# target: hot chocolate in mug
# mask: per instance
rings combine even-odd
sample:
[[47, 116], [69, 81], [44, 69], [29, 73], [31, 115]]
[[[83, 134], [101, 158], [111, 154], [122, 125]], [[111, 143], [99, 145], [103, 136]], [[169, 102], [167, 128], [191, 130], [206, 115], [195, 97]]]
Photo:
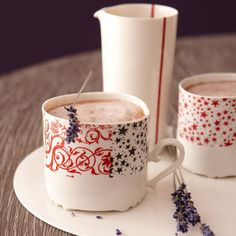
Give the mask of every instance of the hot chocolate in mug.
[[[52, 98], [44, 102], [42, 106], [43, 118], [43, 128], [45, 159], [44, 163], [45, 181], [47, 191], [49, 198], [57, 204], [66, 209], [74, 209], [94, 211], [106, 211], [111, 210], [124, 211], [136, 205], [141, 202], [145, 195], [147, 186], [154, 187], [157, 182], [172, 172], [181, 165], [184, 157], [184, 151], [182, 145], [175, 139], [169, 138], [160, 140], [152, 152], [148, 153], [149, 121], [149, 109], [143, 101], [136, 97], [124, 94], [96, 92], [94, 93], [86, 93], [80, 94], [79, 102], [97, 100], [101, 101], [120, 100], [135, 104], [142, 109], [143, 115], [139, 118], [121, 122], [79, 122], [79, 127], [78, 136], [75, 141], [68, 144], [65, 140], [69, 123], [67, 119], [59, 118], [49, 113], [51, 109], [61, 106], [65, 106], [72, 104], [77, 94], [64, 95]], [[152, 180], [147, 180], [147, 163], [150, 161], [158, 162], [160, 153], [166, 145], [172, 145], [177, 147], [179, 151], [176, 160], [166, 169], [157, 175]]]

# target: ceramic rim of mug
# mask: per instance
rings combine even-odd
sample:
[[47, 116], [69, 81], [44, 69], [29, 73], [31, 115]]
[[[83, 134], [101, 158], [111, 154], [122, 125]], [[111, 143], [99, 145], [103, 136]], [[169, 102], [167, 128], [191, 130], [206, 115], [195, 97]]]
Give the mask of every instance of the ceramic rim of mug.
[[165, 18], [169, 18], [177, 16], [179, 14], [178, 10], [172, 7], [163, 5], [155, 4], [155, 7], [157, 7], [161, 8], [165, 10], [166, 15], [161, 15], [161, 17], [159, 17], [159, 15], [156, 17], [132, 16], [131, 14], [130, 17], [127, 13], [127, 15], [123, 14], [123, 16], [120, 12], [120, 14], [112, 12], [113, 9], [117, 8], [121, 8], [125, 7], [128, 8], [140, 7], [144, 7], [148, 8], [148, 10], [150, 13], [152, 4], [148, 3], [124, 3], [126, 4], [121, 4], [115, 5], [101, 9], [102, 11], [103, 9], [105, 13], [110, 16], [126, 19], [135, 20], [147, 20], [151, 21], [156, 20], [162, 20], [165, 16]]
[[185, 88], [191, 86], [196, 85], [199, 83], [204, 83], [219, 82], [232, 81], [236, 82], [236, 73], [203, 73], [205, 74], [200, 74], [188, 77], [184, 79], [179, 82], [179, 90], [192, 96], [199, 97], [203, 97], [213, 99], [213, 98], [222, 99], [228, 97], [226, 98], [236, 99], [236, 95], [234, 96], [227, 95], [223, 96], [219, 96], [203, 95], [196, 94], [188, 91], [187, 89]]
[[[81, 93], [77, 102], [79, 101], [83, 101], [99, 99], [99, 100], [118, 99], [133, 103], [141, 108], [144, 114], [144, 116], [138, 119], [133, 119], [128, 121], [122, 122], [80, 122], [80, 124], [87, 125], [117, 125], [121, 124], [121, 125], [140, 121], [150, 116], [150, 112], [145, 102], [135, 96], [123, 93], [103, 92], [88, 92], [86, 93]], [[42, 111], [46, 113], [48, 117], [56, 118], [61, 121], [67, 122], [69, 120], [68, 119], [57, 117], [49, 113], [48, 110], [61, 106], [67, 106], [73, 103], [75, 98], [78, 94], [67, 94], [59, 96], [58, 96], [47, 99], [42, 105]], [[51, 102], [52, 103], [54, 104], [50, 106]]]

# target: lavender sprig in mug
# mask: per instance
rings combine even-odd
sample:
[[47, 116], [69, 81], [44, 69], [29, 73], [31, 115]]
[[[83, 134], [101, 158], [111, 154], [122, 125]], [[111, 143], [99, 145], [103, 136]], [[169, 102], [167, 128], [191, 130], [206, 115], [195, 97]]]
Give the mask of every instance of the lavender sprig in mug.
[[[95, 92], [97, 93], [84, 93], [80, 95], [80, 102], [93, 101], [97, 100], [102, 101], [116, 100], [123, 101], [134, 104], [142, 110], [143, 114], [140, 118], [116, 122], [106, 122], [80, 121], [78, 135], [74, 142], [69, 143], [65, 142], [68, 125], [68, 119], [61, 118], [53, 115], [50, 111], [54, 108], [72, 104], [75, 98], [76, 94], [66, 95], [52, 98], [44, 102], [42, 106], [43, 116], [43, 127], [45, 158], [44, 167], [46, 188], [49, 198], [57, 204], [62, 206], [66, 209], [74, 209], [96, 211], [106, 211], [110, 210], [123, 211], [138, 204], [144, 198], [147, 186], [154, 187], [157, 182], [172, 172], [182, 164], [184, 153], [182, 145], [175, 139], [164, 139], [160, 140], [152, 152], [148, 153], [149, 121], [149, 110], [144, 102], [136, 97], [124, 94]], [[150, 161], [158, 162], [160, 153], [166, 145], [173, 145], [177, 147], [179, 151], [176, 160], [165, 170], [151, 180], [147, 181], [147, 163]]]

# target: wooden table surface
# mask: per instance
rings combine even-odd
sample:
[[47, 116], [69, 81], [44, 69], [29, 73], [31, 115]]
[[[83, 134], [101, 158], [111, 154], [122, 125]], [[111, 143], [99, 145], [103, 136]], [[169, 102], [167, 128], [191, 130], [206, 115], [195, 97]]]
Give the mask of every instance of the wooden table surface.
[[[88, 84], [85, 91], [97, 91], [102, 90], [102, 81], [101, 58], [100, 50], [91, 52], [65, 57], [49, 61], [39, 64], [4, 75], [0, 77], [0, 153], [1, 151], [0, 164], [0, 235], [27, 235], [38, 236], [45, 235], [56, 236], [70, 235], [50, 226], [36, 218], [23, 207], [17, 199], [13, 189], [13, 178], [15, 170], [22, 159], [28, 154], [38, 147], [42, 145], [41, 108], [41, 104], [48, 98], [58, 95], [77, 92], [80, 87], [82, 82], [90, 69], [94, 70], [94, 77]], [[236, 34], [229, 35], [207, 36], [178, 39], [176, 49], [176, 55], [173, 79], [172, 94], [173, 107], [176, 107], [177, 97], [177, 87], [178, 81], [185, 77], [199, 73], [214, 72], [236, 72]], [[172, 119], [174, 124], [175, 118]]]

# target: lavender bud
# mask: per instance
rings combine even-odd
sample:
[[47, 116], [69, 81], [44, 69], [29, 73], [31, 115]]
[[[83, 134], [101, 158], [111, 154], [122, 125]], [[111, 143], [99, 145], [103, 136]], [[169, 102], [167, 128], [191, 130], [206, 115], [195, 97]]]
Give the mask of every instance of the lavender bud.
[[210, 227], [203, 223], [202, 225], [201, 223], [200, 229], [203, 235], [204, 236], [214, 236], [216, 235], [212, 232], [214, 231], [211, 231]]
[[66, 131], [66, 136], [65, 140], [67, 144], [70, 144], [72, 141], [73, 143], [75, 142], [75, 138], [78, 137], [77, 131], [78, 132], [79, 132], [79, 128], [77, 114], [77, 109], [73, 108], [73, 106], [68, 107], [70, 108], [64, 107], [67, 112], [68, 112], [69, 122], [69, 126]]

